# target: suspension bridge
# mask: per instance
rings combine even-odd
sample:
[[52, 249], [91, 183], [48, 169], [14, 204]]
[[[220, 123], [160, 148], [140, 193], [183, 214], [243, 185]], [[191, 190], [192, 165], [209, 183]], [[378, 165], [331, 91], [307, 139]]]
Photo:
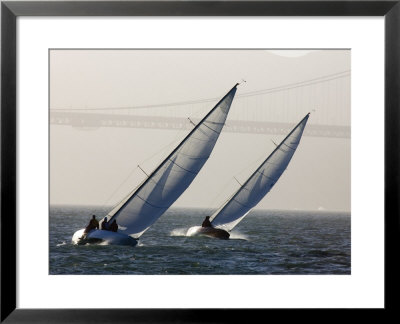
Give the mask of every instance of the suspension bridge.
[[[303, 81], [250, 92], [243, 92], [235, 97], [224, 131], [228, 132], [249, 133], [286, 134], [300, 118], [308, 112], [315, 111], [305, 131], [304, 136], [344, 138], [350, 138], [351, 134], [350, 121], [350, 70], [348, 70]], [[205, 98], [196, 100], [127, 107], [64, 108], [60, 109], [50, 109], [50, 125], [69, 126], [82, 130], [103, 127], [151, 128], [166, 129], [189, 129], [221, 98]]]

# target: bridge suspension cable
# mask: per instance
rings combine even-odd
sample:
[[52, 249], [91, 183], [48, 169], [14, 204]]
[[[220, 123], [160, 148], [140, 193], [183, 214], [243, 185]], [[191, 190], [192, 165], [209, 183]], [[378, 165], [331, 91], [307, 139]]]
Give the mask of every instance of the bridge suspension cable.
[[[340, 72], [323, 76], [316, 78], [294, 83], [284, 85], [276, 87], [249, 92], [240, 94], [236, 96], [237, 99], [240, 98], [250, 97], [268, 94], [299, 88], [305, 87], [330, 81], [342, 78], [349, 77], [351, 70], [347, 70]], [[175, 102], [171, 103], [158, 104], [123, 107], [111, 107], [89, 108], [65, 108], [49, 109], [55, 111], [83, 111], [126, 110], [137, 109], [152, 108], [169, 107], [198, 104], [202, 103], [213, 102], [221, 98], [218, 97], [214, 98], [211, 98], [195, 100]]]

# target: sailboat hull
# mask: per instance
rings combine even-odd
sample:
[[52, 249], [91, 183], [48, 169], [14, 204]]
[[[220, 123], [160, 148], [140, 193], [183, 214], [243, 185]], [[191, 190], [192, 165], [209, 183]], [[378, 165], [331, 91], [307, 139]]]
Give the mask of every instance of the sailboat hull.
[[117, 245], [122, 245], [133, 246], [137, 245], [137, 240], [127, 235], [121, 233], [102, 230], [98, 230], [96, 229], [91, 231], [84, 237], [83, 233], [85, 229], [80, 229], [73, 234], [72, 240], [73, 244], [81, 245], [90, 244], [94, 244]]
[[229, 239], [230, 235], [227, 231], [221, 229], [210, 227], [204, 227], [197, 226], [190, 228], [187, 233], [188, 236], [204, 236], [221, 239], [225, 239], [225, 240]]

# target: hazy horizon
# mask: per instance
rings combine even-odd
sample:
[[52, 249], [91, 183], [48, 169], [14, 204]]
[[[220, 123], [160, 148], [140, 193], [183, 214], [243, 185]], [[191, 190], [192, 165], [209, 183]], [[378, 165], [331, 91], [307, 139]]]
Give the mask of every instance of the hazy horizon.
[[[332, 214], [337, 213], [350, 214], [351, 211], [343, 210], [331, 210], [319, 209], [315, 210], [299, 209], [289, 209], [291, 208], [286, 209], [276, 208], [278, 209], [270, 208], [260, 208], [256, 206], [250, 210], [253, 211], [285, 211], [285, 210], [293, 212], [304, 212], [323, 213]], [[114, 205], [110, 205], [102, 206], [104, 205], [71, 204], [56, 203], [54, 204], [50, 204], [50, 207], [84, 207], [88, 208], [92, 207], [97, 209], [98, 208], [103, 208], [107, 209], [107, 208], [111, 209]], [[201, 210], [208, 209], [215, 210], [215, 208], [209, 207], [199, 207], [193, 206], [189, 207], [181, 206], [173, 206], [168, 209], [181, 209], [183, 210], [188, 209]], [[101, 214], [97, 216], [102, 216]]]

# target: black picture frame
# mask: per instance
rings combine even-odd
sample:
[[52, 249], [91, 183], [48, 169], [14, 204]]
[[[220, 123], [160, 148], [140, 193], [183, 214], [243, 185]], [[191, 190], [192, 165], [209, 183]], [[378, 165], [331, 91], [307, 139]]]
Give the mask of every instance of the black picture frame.
[[[212, 310], [192, 309], [110, 309], [106, 310], [84, 309], [16, 309], [16, 276], [16, 263], [17, 233], [8, 229], [16, 228], [17, 192], [17, 165], [16, 54], [17, 35], [16, 20], [19, 16], [385, 16], [385, 157], [385, 294], [385, 307], [367, 315], [370, 320], [378, 319], [383, 322], [382, 316], [392, 315], [396, 311], [399, 276], [393, 262], [398, 256], [400, 222], [399, 217], [400, 196], [399, 191], [399, 142], [400, 116], [399, 112], [400, 94], [400, 7], [399, 0], [391, 1], [262, 1], [167, 1], [2, 1], [1, 6], [1, 242], [1, 322], [12, 323], [142, 323], [210, 323], [247, 321], [254, 322], [259, 318], [263, 321], [275, 320], [272, 316], [281, 310], [255, 309], [216, 309]], [[325, 319], [310, 314], [311, 309], [306, 310], [293, 310], [296, 314], [296, 320], [320, 321]], [[343, 314], [338, 315], [330, 310], [325, 310], [330, 312], [329, 319], [342, 318]], [[349, 314], [360, 310], [342, 310]], [[3, 226], [7, 221], [7, 228]]]

